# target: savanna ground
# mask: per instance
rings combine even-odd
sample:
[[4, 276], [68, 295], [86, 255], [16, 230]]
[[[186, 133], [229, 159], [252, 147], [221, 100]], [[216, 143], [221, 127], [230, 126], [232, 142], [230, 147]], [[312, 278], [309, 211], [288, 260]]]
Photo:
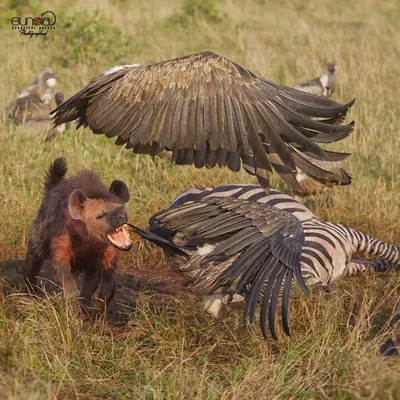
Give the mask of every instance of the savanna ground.
[[[229, 308], [217, 322], [202, 311], [197, 300], [187, 295], [171, 272], [159, 250], [142, 242], [121, 258], [118, 305], [125, 318], [121, 323], [100, 321], [90, 323], [76, 318], [67, 310], [60, 294], [50, 294], [36, 301], [21, 293], [20, 274], [29, 228], [41, 200], [43, 173], [52, 160], [61, 155], [68, 159], [71, 174], [85, 167], [99, 171], [107, 183], [116, 178], [124, 180], [130, 188], [132, 198], [128, 206], [131, 222], [144, 227], [149, 216], [187, 187], [253, 181], [245, 173], [234, 174], [224, 170], [198, 170], [188, 167], [175, 167], [167, 161], [136, 155], [114, 145], [112, 140], [70, 127], [61, 139], [50, 143], [15, 131], [1, 120], [0, 133], [0, 398], [25, 399], [159, 399], [164, 398], [233, 399], [400, 398], [400, 360], [380, 357], [377, 349], [392, 332], [389, 324], [400, 290], [400, 277], [397, 271], [343, 279], [336, 282], [337, 293], [330, 295], [294, 296], [291, 307], [291, 338], [281, 337], [279, 342], [262, 339], [258, 330], [243, 329], [240, 323], [241, 305]], [[160, 1], [154, 0], [77, 2], [73, 0], [48, 2], [5, 0], [0, 4], [1, 22], [0, 105], [2, 109], [22, 87], [30, 83], [43, 66], [50, 66], [59, 76], [58, 88], [68, 97], [86, 84], [91, 77], [113, 65], [160, 60], [204, 50], [212, 50], [238, 62], [258, 74], [287, 85], [320, 75], [328, 61], [335, 60], [338, 66], [338, 88], [333, 98], [339, 101], [358, 100], [348, 116], [356, 121], [356, 128], [349, 138], [331, 148], [354, 153], [345, 163], [354, 178], [354, 185], [334, 190], [334, 208], [325, 208], [323, 199], [315, 199], [315, 212], [322, 218], [346, 224], [388, 242], [399, 243], [400, 158], [399, 111], [400, 3], [395, 1], [356, 0], [318, 1], [254, 0]], [[11, 30], [9, 20], [12, 16], [39, 14], [49, 8], [57, 14], [57, 27], [48, 38], [27, 39]], [[272, 185], [282, 188], [281, 182], [275, 178]]]

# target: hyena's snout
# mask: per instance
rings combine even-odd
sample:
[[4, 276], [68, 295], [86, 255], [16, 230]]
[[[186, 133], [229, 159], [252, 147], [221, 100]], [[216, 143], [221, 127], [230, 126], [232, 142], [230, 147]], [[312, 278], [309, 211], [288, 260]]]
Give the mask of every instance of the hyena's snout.
[[108, 215], [108, 223], [112, 229], [107, 233], [107, 239], [112, 245], [120, 250], [130, 250], [132, 246], [132, 241], [130, 237], [128, 227], [126, 224], [128, 221], [128, 216], [126, 210], [120, 209], [114, 211]]
[[112, 228], [117, 228], [123, 225], [128, 222], [128, 217], [126, 211], [122, 210], [116, 210], [109, 215], [109, 223]]

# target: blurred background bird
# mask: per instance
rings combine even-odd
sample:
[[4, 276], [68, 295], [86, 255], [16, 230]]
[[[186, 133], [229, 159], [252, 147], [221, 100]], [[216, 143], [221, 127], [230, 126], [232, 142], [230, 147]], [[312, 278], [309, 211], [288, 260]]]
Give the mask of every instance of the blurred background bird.
[[334, 63], [328, 63], [327, 66], [327, 73], [324, 74], [317, 78], [299, 83], [293, 86], [296, 89], [305, 92], [325, 97], [330, 97], [334, 93], [336, 85], [336, 71], [337, 69]]
[[[56, 127], [53, 126], [53, 121], [50, 112], [52, 108], [49, 103], [40, 108], [43, 113], [28, 120], [27, 119], [23, 125], [24, 131], [31, 134], [40, 134], [44, 135], [44, 139], [48, 140], [56, 138], [64, 132], [67, 126], [65, 123], [60, 125]], [[55, 102], [57, 106], [61, 105], [64, 99], [63, 93], [57, 92], [54, 96]]]
[[53, 108], [62, 104], [64, 98], [63, 93], [59, 92], [55, 93], [55, 87], [57, 83], [57, 76], [50, 67], [45, 67], [40, 72], [34, 81], [29, 85], [23, 88], [16, 97], [8, 105], [6, 109], [7, 116], [7, 120], [17, 126], [24, 127], [22, 129], [32, 134], [44, 134], [46, 139], [50, 139], [65, 131], [66, 125], [63, 124], [56, 128], [53, 128], [50, 113]]

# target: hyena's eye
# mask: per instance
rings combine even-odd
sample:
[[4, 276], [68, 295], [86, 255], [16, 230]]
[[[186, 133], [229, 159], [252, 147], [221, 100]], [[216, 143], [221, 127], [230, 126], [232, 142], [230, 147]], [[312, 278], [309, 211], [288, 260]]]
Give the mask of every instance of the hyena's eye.
[[104, 212], [102, 212], [96, 215], [96, 219], [101, 219], [105, 217], [106, 215], [106, 213]]

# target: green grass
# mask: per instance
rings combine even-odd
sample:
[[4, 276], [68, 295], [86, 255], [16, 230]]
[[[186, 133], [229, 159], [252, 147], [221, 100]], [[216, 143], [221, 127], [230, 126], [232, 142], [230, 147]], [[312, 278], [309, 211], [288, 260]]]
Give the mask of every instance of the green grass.
[[[114, 145], [112, 140], [71, 127], [59, 141], [48, 143], [15, 130], [1, 121], [0, 126], [0, 269], [2, 283], [0, 287], [0, 398], [25, 399], [139, 399], [196, 398], [313, 399], [400, 398], [400, 363], [398, 359], [385, 359], [378, 355], [379, 346], [392, 331], [388, 320], [393, 313], [400, 290], [400, 278], [397, 272], [342, 279], [335, 283], [338, 292], [331, 296], [294, 296], [291, 308], [292, 337], [275, 341], [262, 339], [258, 330], [243, 329], [240, 323], [241, 304], [230, 308], [217, 322], [205, 314], [196, 300], [184, 294], [163, 302], [149, 293], [133, 292], [138, 309], [132, 309], [126, 325], [116, 326], [105, 321], [87, 322], [75, 317], [66, 307], [61, 295], [49, 295], [37, 301], [18, 293], [19, 275], [30, 224], [41, 202], [43, 172], [55, 158], [62, 155], [67, 158], [71, 175], [84, 167], [99, 171], [107, 184], [116, 178], [124, 180], [130, 188], [129, 216], [133, 223], [144, 226], [152, 213], [165, 206], [179, 192], [191, 186], [254, 182], [244, 173], [234, 174], [224, 170], [196, 170], [190, 167], [176, 167], [165, 161], [136, 155]], [[321, 218], [344, 223], [385, 241], [399, 243], [400, 158], [399, 109], [400, 8], [397, 1], [354, 0], [322, 1], [229, 0], [200, 2], [143, 0], [110, 2], [103, 0], [85, 4], [86, 14], [80, 14], [83, 3], [61, 1], [41, 3], [43, 10], [51, 9], [59, 17], [51, 40], [21, 38], [4, 20], [1, 24], [0, 105], [2, 109], [21, 88], [30, 83], [43, 66], [50, 65], [59, 76], [59, 88], [69, 97], [99, 72], [115, 64], [155, 61], [203, 50], [218, 52], [267, 78], [287, 85], [317, 76], [324, 70], [326, 62], [335, 60], [339, 68], [338, 89], [333, 98], [342, 102], [358, 98], [348, 118], [356, 120], [356, 128], [348, 139], [329, 148], [354, 154], [344, 163], [354, 178], [354, 185], [336, 189], [333, 196], [334, 208], [326, 209], [322, 198], [317, 198], [315, 211]], [[161, 252], [141, 242], [120, 260], [120, 274], [150, 275], [169, 271]], [[38, 4], [24, 5], [11, 1], [7, 13], [29, 14], [29, 7], [37, 13]], [[273, 187], [284, 188], [274, 176]]]

